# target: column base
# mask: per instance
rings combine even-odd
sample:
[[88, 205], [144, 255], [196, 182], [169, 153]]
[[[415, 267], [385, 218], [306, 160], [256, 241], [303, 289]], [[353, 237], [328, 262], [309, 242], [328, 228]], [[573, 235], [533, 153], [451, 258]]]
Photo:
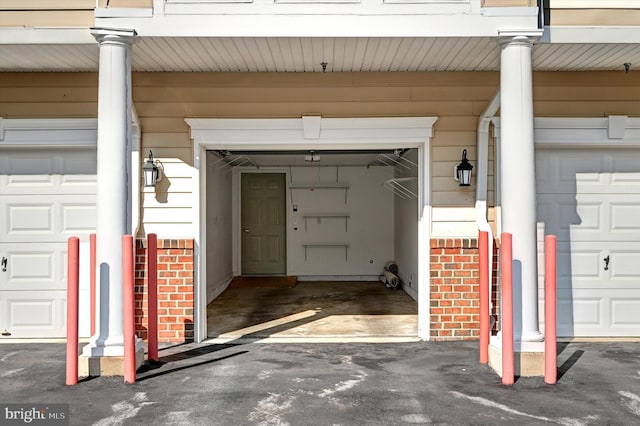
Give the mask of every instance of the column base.
[[[517, 343], [514, 353], [514, 372], [515, 376], [524, 377], [543, 377], [545, 373], [545, 363], [544, 342], [526, 342], [522, 343]], [[489, 366], [502, 378], [502, 353], [501, 340], [493, 338], [489, 347]]]
[[[83, 354], [79, 356], [78, 369], [79, 377], [115, 376], [124, 376], [124, 356], [93, 356]], [[144, 363], [145, 349], [142, 340], [137, 340], [135, 353], [136, 361], [136, 371]]]

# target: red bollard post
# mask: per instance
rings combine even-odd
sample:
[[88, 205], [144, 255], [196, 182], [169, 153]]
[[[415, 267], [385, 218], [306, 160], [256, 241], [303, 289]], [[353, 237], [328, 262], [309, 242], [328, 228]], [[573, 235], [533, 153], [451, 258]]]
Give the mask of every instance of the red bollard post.
[[157, 283], [157, 235], [152, 233], [147, 236], [147, 276], [148, 298], [148, 359], [158, 361], [158, 336]]
[[124, 347], [124, 381], [127, 383], [135, 383], [136, 379], [135, 328], [134, 280], [134, 261], [133, 238], [130, 234], [122, 237], [122, 265], [123, 291]]
[[74, 385], [78, 383], [78, 355], [79, 333], [78, 329], [79, 325], [78, 321], [79, 313], [79, 237], [71, 237], [68, 239], [67, 270], [67, 317], [66, 362], [66, 385]]
[[479, 234], [479, 294], [480, 312], [480, 348], [479, 361], [482, 365], [488, 363], [488, 350], [490, 334], [489, 290], [488, 239], [488, 232], [482, 230]]
[[557, 338], [556, 319], [557, 321], [556, 306], [557, 249], [556, 248], [557, 237], [553, 235], [549, 235], [545, 237], [545, 374], [544, 381], [548, 384], [556, 384], [557, 380], [557, 346], [556, 342]]
[[91, 234], [90, 237], [90, 318], [90, 332], [91, 336], [95, 335], [96, 329], [96, 234]]
[[502, 233], [501, 242], [501, 258], [502, 280], [502, 378], [502, 383], [506, 385], [514, 385], [514, 345], [513, 322], [513, 284], [512, 265], [513, 261], [512, 246], [512, 235], [509, 233]]

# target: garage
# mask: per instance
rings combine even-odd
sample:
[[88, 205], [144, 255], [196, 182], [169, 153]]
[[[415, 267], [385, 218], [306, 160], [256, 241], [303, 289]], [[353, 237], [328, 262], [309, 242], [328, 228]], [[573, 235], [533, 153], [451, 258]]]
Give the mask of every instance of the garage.
[[[82, 126], [94, 128], [75, 131], [59, 129], [16, 128], [7, 123], [5, 137], [0, 147], [0, 254], [2, 261], [0, 276], [0, 330], [5, 337], [20, 338], [53, 338], [66, 336], [66, 263], [67, 241], [70, 236], [79, 236], [85, 243], [90, 233], [95, 232], [96, 173], [95, 120]], [[81, 335], [88, 335], [88, 324], [81, 324]], [[81, 316], [87, 315], [87, 303], [82, 303]], [[25, 126], [28, 120], [22, 120], [20, 126]], [[84, 289], [80, 297], [88, 297]], [[59, 147], [66, 143], [67, 147]]]
[[[547, 234], [555, 234], [558, 238], [558, 336], [571, 337], [613, 337], [638, 336], [640, 327], [640, 238], [640, 153], [637, 148], [564, 148], [538, 148], [536, 156], [538, 219]], [[605, 136], [600, 143], [611, 144]], [[543, 294], [541, 286], [538, 294]]]
[[[327, 298], [365, 282], [378, 282], [387, 262], [395, 261], [399, 267], [398, 274], [404, 285], [400, 291], [413, 306], [407, 316], [411, 317], [410, 337], [414, 339], [428, 332], [428, 209], [423, 209], [429, 189], [424, 169], [429, 153], [426, 148], [435, 118], [329, 119], [318, 117], [298, 119], [245, 120], [189, 119], [201, 185], [200, 204], [200, 245], [205, 248], [200, 266], [200, 288], [196, 290], [200, 297], [197, 326], [202, 334], [209, 323], [207, 337], [219, 337], [214, 325], [220, 321], [207, 321], [207, 306], [224, 292], [232, 279], [239, 276], [294, 276], [315, 298], [322, 283], [332, 283]], [[249, 310], [262, 310], [272, 318], [275, 309], [258, 304]], [[314, 329], [308, 318], [304, 320], [307, 329]], [[261, 230], [261, 222], [271, 225]], [[250, 329], [251, 324], [244, 324], [243, 329]]]

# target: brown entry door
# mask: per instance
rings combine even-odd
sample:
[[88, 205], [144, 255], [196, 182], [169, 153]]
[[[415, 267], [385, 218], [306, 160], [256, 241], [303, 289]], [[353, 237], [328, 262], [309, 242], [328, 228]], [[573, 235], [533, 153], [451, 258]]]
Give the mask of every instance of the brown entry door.
[[241, 248], [242, 258], [242, 275], [286, 275], [286, 186], [285, 173], [243, 173], [241, 177], [241, 223], [242, 229]]

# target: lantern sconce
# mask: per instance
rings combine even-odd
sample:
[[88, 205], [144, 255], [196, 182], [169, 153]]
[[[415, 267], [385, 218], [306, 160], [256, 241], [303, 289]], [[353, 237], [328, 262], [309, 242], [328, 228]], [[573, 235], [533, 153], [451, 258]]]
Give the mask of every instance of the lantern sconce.
[[148, 157], [145, 162], [142, 168], [144, 176], [144, 187], [155, 188], [157, 182], [161, 180], [162, 177], [160, 164], [158, 160], [154, 160], [153, 155], [150, 149]]
[[462, 153], [462, 158], [460, 163], [455, 167], [454, 172], [454, 180], [458, 182], [460, 186], [470, 186], [473, 166], [469, 162], [467, 158], [467, 151], [465, 148]]

